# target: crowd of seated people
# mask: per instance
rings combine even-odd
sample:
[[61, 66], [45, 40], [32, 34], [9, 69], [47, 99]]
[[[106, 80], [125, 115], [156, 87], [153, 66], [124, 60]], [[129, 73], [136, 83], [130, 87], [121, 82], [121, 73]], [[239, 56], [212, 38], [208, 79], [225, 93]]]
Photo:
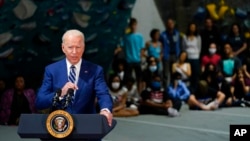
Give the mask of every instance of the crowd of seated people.
[[[211, 18], [206, 18], [203, 28], [199, 31], [199, 26], [193, 22], [188, 25], [185, 33], [181, 34], [177, 28], [174, 20], [170, 18], [166, 20], [166, 30], [152, 29], [149, 34], [150, 40], [145, 42], [142, 35], [136, 31], [139, 24], [135, 18], [131, 18], [129, 25], [130, 32], [125, 34], [115, 52], [114, 58], [112, 62], [112, 74], [108, 74], [107, 83], [110, 94], [113, 100], [113, 115], [116, 117], [125, 117], [136, 116], [140, 114], [155, 114], [166, 115], [172, 117], [177, 117], [181, 115], [180, 111], [183, 104], [187, 104], [190, 110], [204, 110], [206, 111], [215, 110], [222, 107], [230, 107], [235, 106], [246, 107], [250, 107], [250, 57], [248, 57], [248, 45], [243, 33], [239, 24], [232, 24], [231, 28], [227, 36], [222, 36]], [[0, 78], [0, 94], [1, 98], [0, 109], [0, 124], [9, 125], [18, 125], [19, 118], [21, 113], [33, 113], [37, 112], [34, 105], [36, 95], [34, 90], [26, 87], [25, 78], [22, 76], [17, 76], [10, 89], [6, 88], [5, 80]]]
[[[153, 29], [149, 34], [152, 40], [146, 41], [144, 47], [136, 46], [141, 49], [135, 54], [131, 54], [135, 46], [134, 42], [138, 41], [138, 37], [132, 35], [141, 35], [136, 30], [138, 25], [137, 20], [132, 17], [134, 23], [132, 32], [126, 34], [125, 36], [134, 37], [129, 39], [127, 38], [123, 39], [123, 42], [127, 42], [122, 48], [124, 50], [116, 49], [124, 52], [124, 59], [126, 63], [126, 57], [139, 57], [144, 58], [141, 66], [140, 75], [128, 75], [127, 78], [136, 78], [137, 94], [136, 99], [138, 100], [134, 108], [138, 109], [139, 114], [146, 114], [144, 113], [168, 115], [172, 117], [179, 116], [182, 104], [187, 104], [190, 110], [215, 110], [222, 107], [240, 106], [243, 107], [250, 106], [250, 57], [247, 56], [247, 40], [242, 32], [239, 24], [232, 24], [231, 28], [227, 36], [222, 36], [211, 18], [206, 18], [204, 26], [199, 33], [199, 27], [193, 22], [188, 25], [186, 33], [182, 35], [175, 26], [175, 21], [170, 18], [166, 20], [166, 30], [161, 32], [157, 29]], [[124, 67], [125, 73], [127, 69]], [[130, 108], [128, 104], [126, 108]], [[124, 83], [126, 85], [126, 78]]]

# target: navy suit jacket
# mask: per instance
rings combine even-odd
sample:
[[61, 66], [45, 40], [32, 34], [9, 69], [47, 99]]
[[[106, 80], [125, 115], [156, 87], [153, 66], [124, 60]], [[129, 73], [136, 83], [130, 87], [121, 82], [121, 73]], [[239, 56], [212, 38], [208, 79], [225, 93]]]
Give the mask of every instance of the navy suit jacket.
[[[77, 85], [79, 89], [75, 91], [75, 96], [74, 103], [69, 105], [66, 111], [72, 114], [89, 114], [96, 113], [95, 106], [95, 98], [97, 97], [99, 103], [100, 109], [107, 108], [112, 112], [112, 100], [108, 90], [107, 84], [106, 83], [104, 77], [103, 69], [99, 66], [85, 60], [82, 60], [80, 72]], [[68, 75], [67, 70], [66, 59], [62, 60], [54, 63], [47, 66], [45, 69], [44, 77], [42, 85], [37, 95], [36, 102], [36, 109], [46, 109], [52, 107], [53, 98], [57, 90], [62, 88], [68, 81]]]

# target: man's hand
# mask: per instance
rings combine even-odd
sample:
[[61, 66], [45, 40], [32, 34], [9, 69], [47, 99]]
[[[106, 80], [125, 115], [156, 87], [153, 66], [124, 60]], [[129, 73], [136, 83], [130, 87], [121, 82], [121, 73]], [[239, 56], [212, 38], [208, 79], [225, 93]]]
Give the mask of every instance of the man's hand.
[[71, 82], [68, 82], [63, 86], [61, 96], [62, 97], [66, 95], [69, 88], [73, 88], [71, 89], [76, 90], [78, 89], [77, 85], [75, 85], [75, 84]]
[[112, 113], [108, 112], [110, 111], [105, 110], [101, 110], [100, 114], [105, 116], [107, 118], [109, 126], [113, 125], [112, 124], [112, 121], [113, 117]]

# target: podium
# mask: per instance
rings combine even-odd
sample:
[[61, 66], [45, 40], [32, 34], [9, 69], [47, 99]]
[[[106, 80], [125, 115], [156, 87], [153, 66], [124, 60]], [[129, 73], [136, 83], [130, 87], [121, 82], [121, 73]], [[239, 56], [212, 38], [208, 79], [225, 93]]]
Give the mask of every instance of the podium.
[[49, 115], [47, 114], [22, 114], [20, 118], [18, 129], [18, 133], [21, 138], [39, 138], [43, 141], [75, 141], [79, 140], [83, 141], [100, 140], [108, 134], [115, 126], [117, 122], [114, 119], [112, 122], [112, 126], [109, 126], [107, 120], [103, 115], [97, 114], [73, 114], [71, 115], [74, 121], [74, 126], [73, 130], [71, 134], [65, 138], [61, 139], [56, 138], [50, 135], [46, 128], [46, 120]]

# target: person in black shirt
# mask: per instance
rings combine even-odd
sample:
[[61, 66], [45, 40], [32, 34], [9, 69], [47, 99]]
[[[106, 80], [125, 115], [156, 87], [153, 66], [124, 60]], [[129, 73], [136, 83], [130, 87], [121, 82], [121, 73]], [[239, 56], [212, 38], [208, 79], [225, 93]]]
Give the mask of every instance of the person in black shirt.
[[200, 80], [202, 81], [199, 81], [197, 89], [193, 90], [192, 91], [190, 97], [188, 101], [189, 108], [192, 110], [213, 110], [218, 109], [218, 108], [224, 100], [225, 98], [225, 94], [212, 88], [208, 86], [208, 83], [204, 80]]
[[237, 56], [242, 61], [246, 55], [245, 54], [247, 47], [246, 39], [245, 38], [243, 34], [241, 33], [241, 29], [239, 24], [233, 24], [231, 28], [230, 34], [229, 35], [227, 39], [227, 42], [231, 45], [233, 50], [234, 56]]
[[143, 71], [142, 76], [142, 83], [141, 81], [142, 86], [141, 87], [143, 91], [147, 86], [149, 86], [151, 81], [152, 81], [152, 78], [156, 75], [160, 75], [158, 70], [159, 70], [157, 63], [157, 62], [156, 58], [155, 58], [151, 56], [152, 57], [148, 57], [147, 60], [147, 69]]
[[218, 51], [220, 51], [220, 48], [219, 47], [221, 43], [220, 36], [220, 34], [218, 30], [214, 24], [213, 25], [213, 20], [210, 18], [206, 18], [205, 22], [205, 26], [203, 30], [201, 31], [202, 45], [200, 57], [204, 56], [205, 54], [209, 54], [208, 49], [210, 44], [213, 43], [217, 44], [218, 46]]
[[162, 86], [162, 82], [160, 76], [155, 75], [151, 81], [150, 85], [141, 93], [141, 98], [142, 98], [139, 109], [141, 115], [142, 114], [152, 114], [167, 115], [173, 117], [179, 116], [180, 115], [178, 111], [177, 112], [177, 108], [180, 108], [180, 105], [174, 105], [170, 99], [165, 91], [164, 87]]
[[205, 67], [205, 70], [202, 76], [202, 80], [205, 80], [211, 88], [216, 89], [214, 90], [220, 91], [225, 94], [225, 99], [221, 106], [231, 106], [232, 104], [232, 94], [230, 90], [230, 83], [227, 82], [224, 77], [222, 73], [222, 72], [217, 70], [216, 66], [212, 65], [214, 64], [210, 64]]

